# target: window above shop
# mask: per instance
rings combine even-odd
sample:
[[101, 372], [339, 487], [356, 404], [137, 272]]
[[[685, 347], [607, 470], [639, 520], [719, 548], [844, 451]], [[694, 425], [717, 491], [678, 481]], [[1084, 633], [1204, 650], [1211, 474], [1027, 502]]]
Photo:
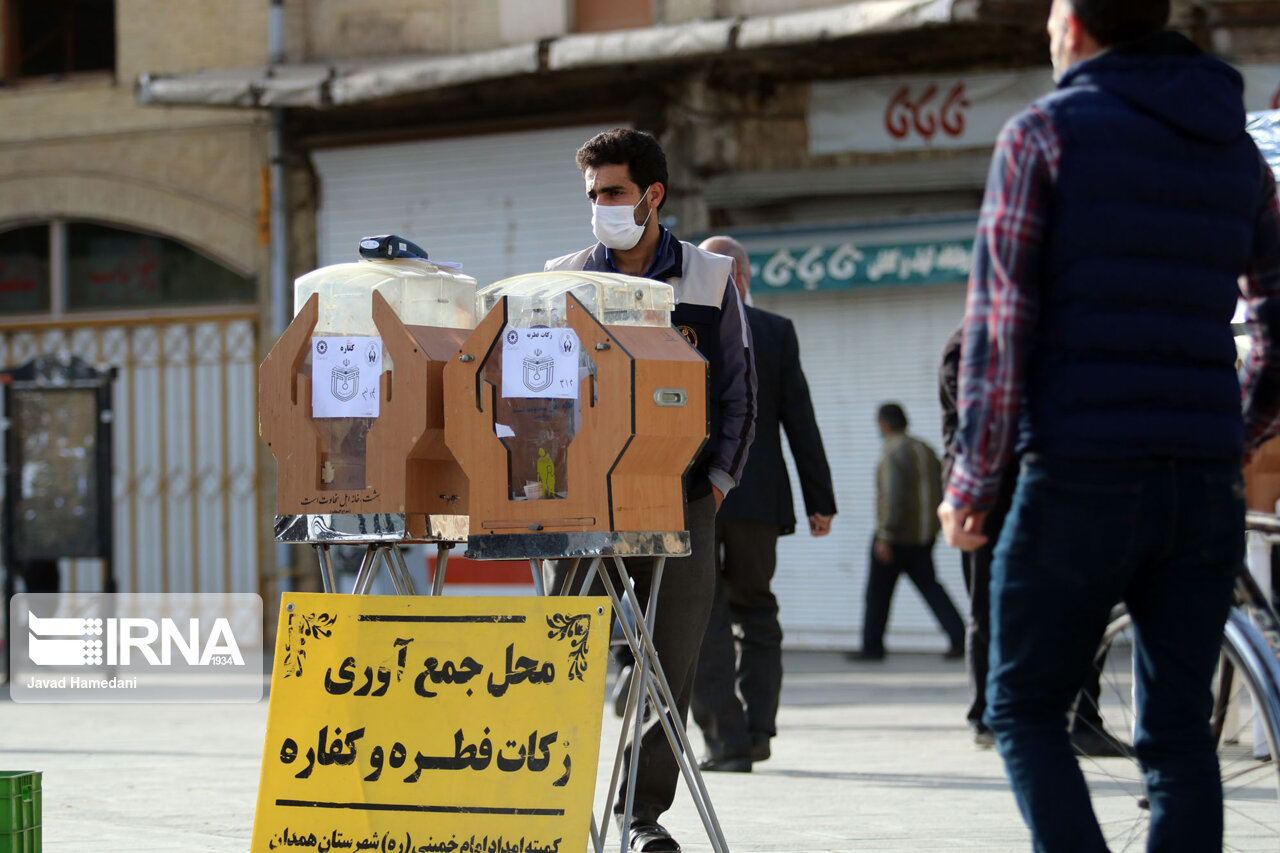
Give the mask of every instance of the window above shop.
[[49, 230], [47, 226], [28, 226], [0, 232], [0, 314], [47, 312], [50, 308], [49, 268], [50, 246]]
[[98, 223], [55, 221], [0, 231], [0, 314], [129, 310], [254, 303], [256, 292], [254, 279], [240, 275], [180, 243], [161, 236], [121, 229]]
[[581, 33], [617, 30], [652, 26], [654, 22], [653, 0], [578, 0], [574, 7], [574, 30]]
[[33, 78], [62, 78], [83, 72], [114, 71], [116, 57], [115, 0], [0, 0], [0, 31], [3, 41], [0, 51], [3, 79], [6, 85]]

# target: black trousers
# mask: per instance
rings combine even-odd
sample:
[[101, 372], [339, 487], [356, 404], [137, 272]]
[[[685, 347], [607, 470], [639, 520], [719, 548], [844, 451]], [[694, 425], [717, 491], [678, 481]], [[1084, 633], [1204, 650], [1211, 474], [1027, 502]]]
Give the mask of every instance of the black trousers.
[[776, 546], [779, 529], [775, 523], [719, 518], [716, 523], [717, 584], [715, 597], [698, 664], [691, 705], [693, 717], [703, 732], [710, 758], [748, 758], [754, 742], [774, 737], [782, 679], [782, 629], [778, 619], [779, 605], [769, 586], [776, 568]]
[[975, 731], [987, 730], [982, 718], [986, 708], [985, 694], [988, 669], [990, 622], [990, 582], [993, 551], [995, 542], [991, 540], [987, 544], [972, 552], [961, 552], [962, 571], [970, 599], [970, 605], [966, 627], [965, 645], [971, 700], [965, 719]]
[[[686, 721], [699, 651], [712, 606], [715, 587], [714, 535], [715, 499], [710, 495], [688, 501], [687, 514], [691, 537], [691, 555], [666, 561], [657, 595], [657, 614], [653, 637], [657, 655], [669, 683], [682, 724]], [[654, 822], [671, 807], [680, 775], [680, 768], [657, 715], [648, 706], [640, 743], [633, 810], [634, 821]], [[654, 559], [629, 557], [624, 564], [633, 581], [641, 606], [647, 611]], [[578, 593], [578, 589], [562, 590], [571, 561], [559, 560], [551, 563], [547, 589], [564, 594]], [[626, 746], [622, 777], [613, 808], [615, 815], [624, 814], [632, 742]], [[602, 581], [594, 577], [590, 589], [593, 594], [604, 594]], [[616, 588], [618, 580], [615, 574], [612, 579]], [[580, 573], [575, 583], [583, 581]]]
[[909, 545], [891, 544], [893, 562], [883, 564], [875, 556], [873, 543], [870, 559], [870, 567], [866, 586], [862, 652], [867, 655], [879, 656], [884, 654], [883, 638], [887, 625], [893, 593], [900, 574], [905, 573], [917, 588], [949, 639], [952, 650], [964, 648], [965, 632], [964, 623], [946, 591], [937, 580], [932, 557], [932, 545]]

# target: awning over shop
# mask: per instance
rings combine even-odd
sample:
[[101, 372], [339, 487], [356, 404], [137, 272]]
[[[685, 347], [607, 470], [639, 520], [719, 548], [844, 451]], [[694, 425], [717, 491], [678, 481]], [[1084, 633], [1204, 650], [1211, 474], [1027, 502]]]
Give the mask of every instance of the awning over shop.
[[670, 26], [566, 36], [494, 50], [446, 56], [338, 61], [333, 63], [216, 70], [183, 75], [143, 74], [138, 81], [138, 101], [143, 104], [203, 106], [320, 108], [353, 105], [394, 96], [411, 95], [463, 84], [508, 79], [531, 74], [637, 64], [654, 64], [742, 51], [766, 49], [866, 35], [906, 32], [928, 26], [978, 20], [980, 4], [971, 0], [863, 0], [829, 8], [789, 14], [711, 21], [694, 21]]

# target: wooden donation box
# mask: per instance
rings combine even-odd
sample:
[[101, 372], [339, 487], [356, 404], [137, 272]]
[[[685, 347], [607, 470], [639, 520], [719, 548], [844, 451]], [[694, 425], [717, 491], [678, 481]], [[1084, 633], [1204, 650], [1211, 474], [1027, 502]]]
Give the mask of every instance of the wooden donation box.
[[364, 260], [322, 267], [295, 281], [295, 317], [260, 367], [260, 432], [278, 463], [276, 536], [283, 541], [368, 541], [391, 538], [400, 541], [465, 541], [468, 481], [445, 445], [442, 370], [475, 326], [476, 280], [422, 258]]
[[480, 290], [477, 311], [482, 318], [444, 370], [445, 441], [470, 481], [468, 556], [480, 559], [677, 553], [688, 553], [682, 476], [707, 438], [706, 361], [669, 323], [675, 295], [669, 284], [618, 274], [559, 271], [529, 274], [503, 280]]

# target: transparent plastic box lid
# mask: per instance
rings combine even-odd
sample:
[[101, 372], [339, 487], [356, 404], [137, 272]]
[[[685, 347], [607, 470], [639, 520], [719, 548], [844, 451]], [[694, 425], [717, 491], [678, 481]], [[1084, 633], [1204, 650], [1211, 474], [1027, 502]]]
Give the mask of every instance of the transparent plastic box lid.
[[397, 259], [393, 260], [362, 260], [319, 268], [295, 280], [294, 307], [295, 316], [314, 292], [319, 294], [319, 315], [314, 334], [343, 336], [378, 335], [372, 314], [372, 292], [380, 292], [404, 324], [464, 329], [474, 329], [476, 322], [476, 279], [426, 260]]
[[508, 323], [520, 327], [548, 326], [559, 327], [566, 325], [564, 314], [566, 302], [565, 294], [572, 293], [603, 325], [652, 326], [669, 326], [671, 313], [675, 306], [674, 290], [670, 284], [649, 279], [615, 273], [576, 271], [546, 271], [520, 275], [501, 280], [481, 289], [476, 298], [478, 316], [485, 316], [504, 296], [508, 298]]

